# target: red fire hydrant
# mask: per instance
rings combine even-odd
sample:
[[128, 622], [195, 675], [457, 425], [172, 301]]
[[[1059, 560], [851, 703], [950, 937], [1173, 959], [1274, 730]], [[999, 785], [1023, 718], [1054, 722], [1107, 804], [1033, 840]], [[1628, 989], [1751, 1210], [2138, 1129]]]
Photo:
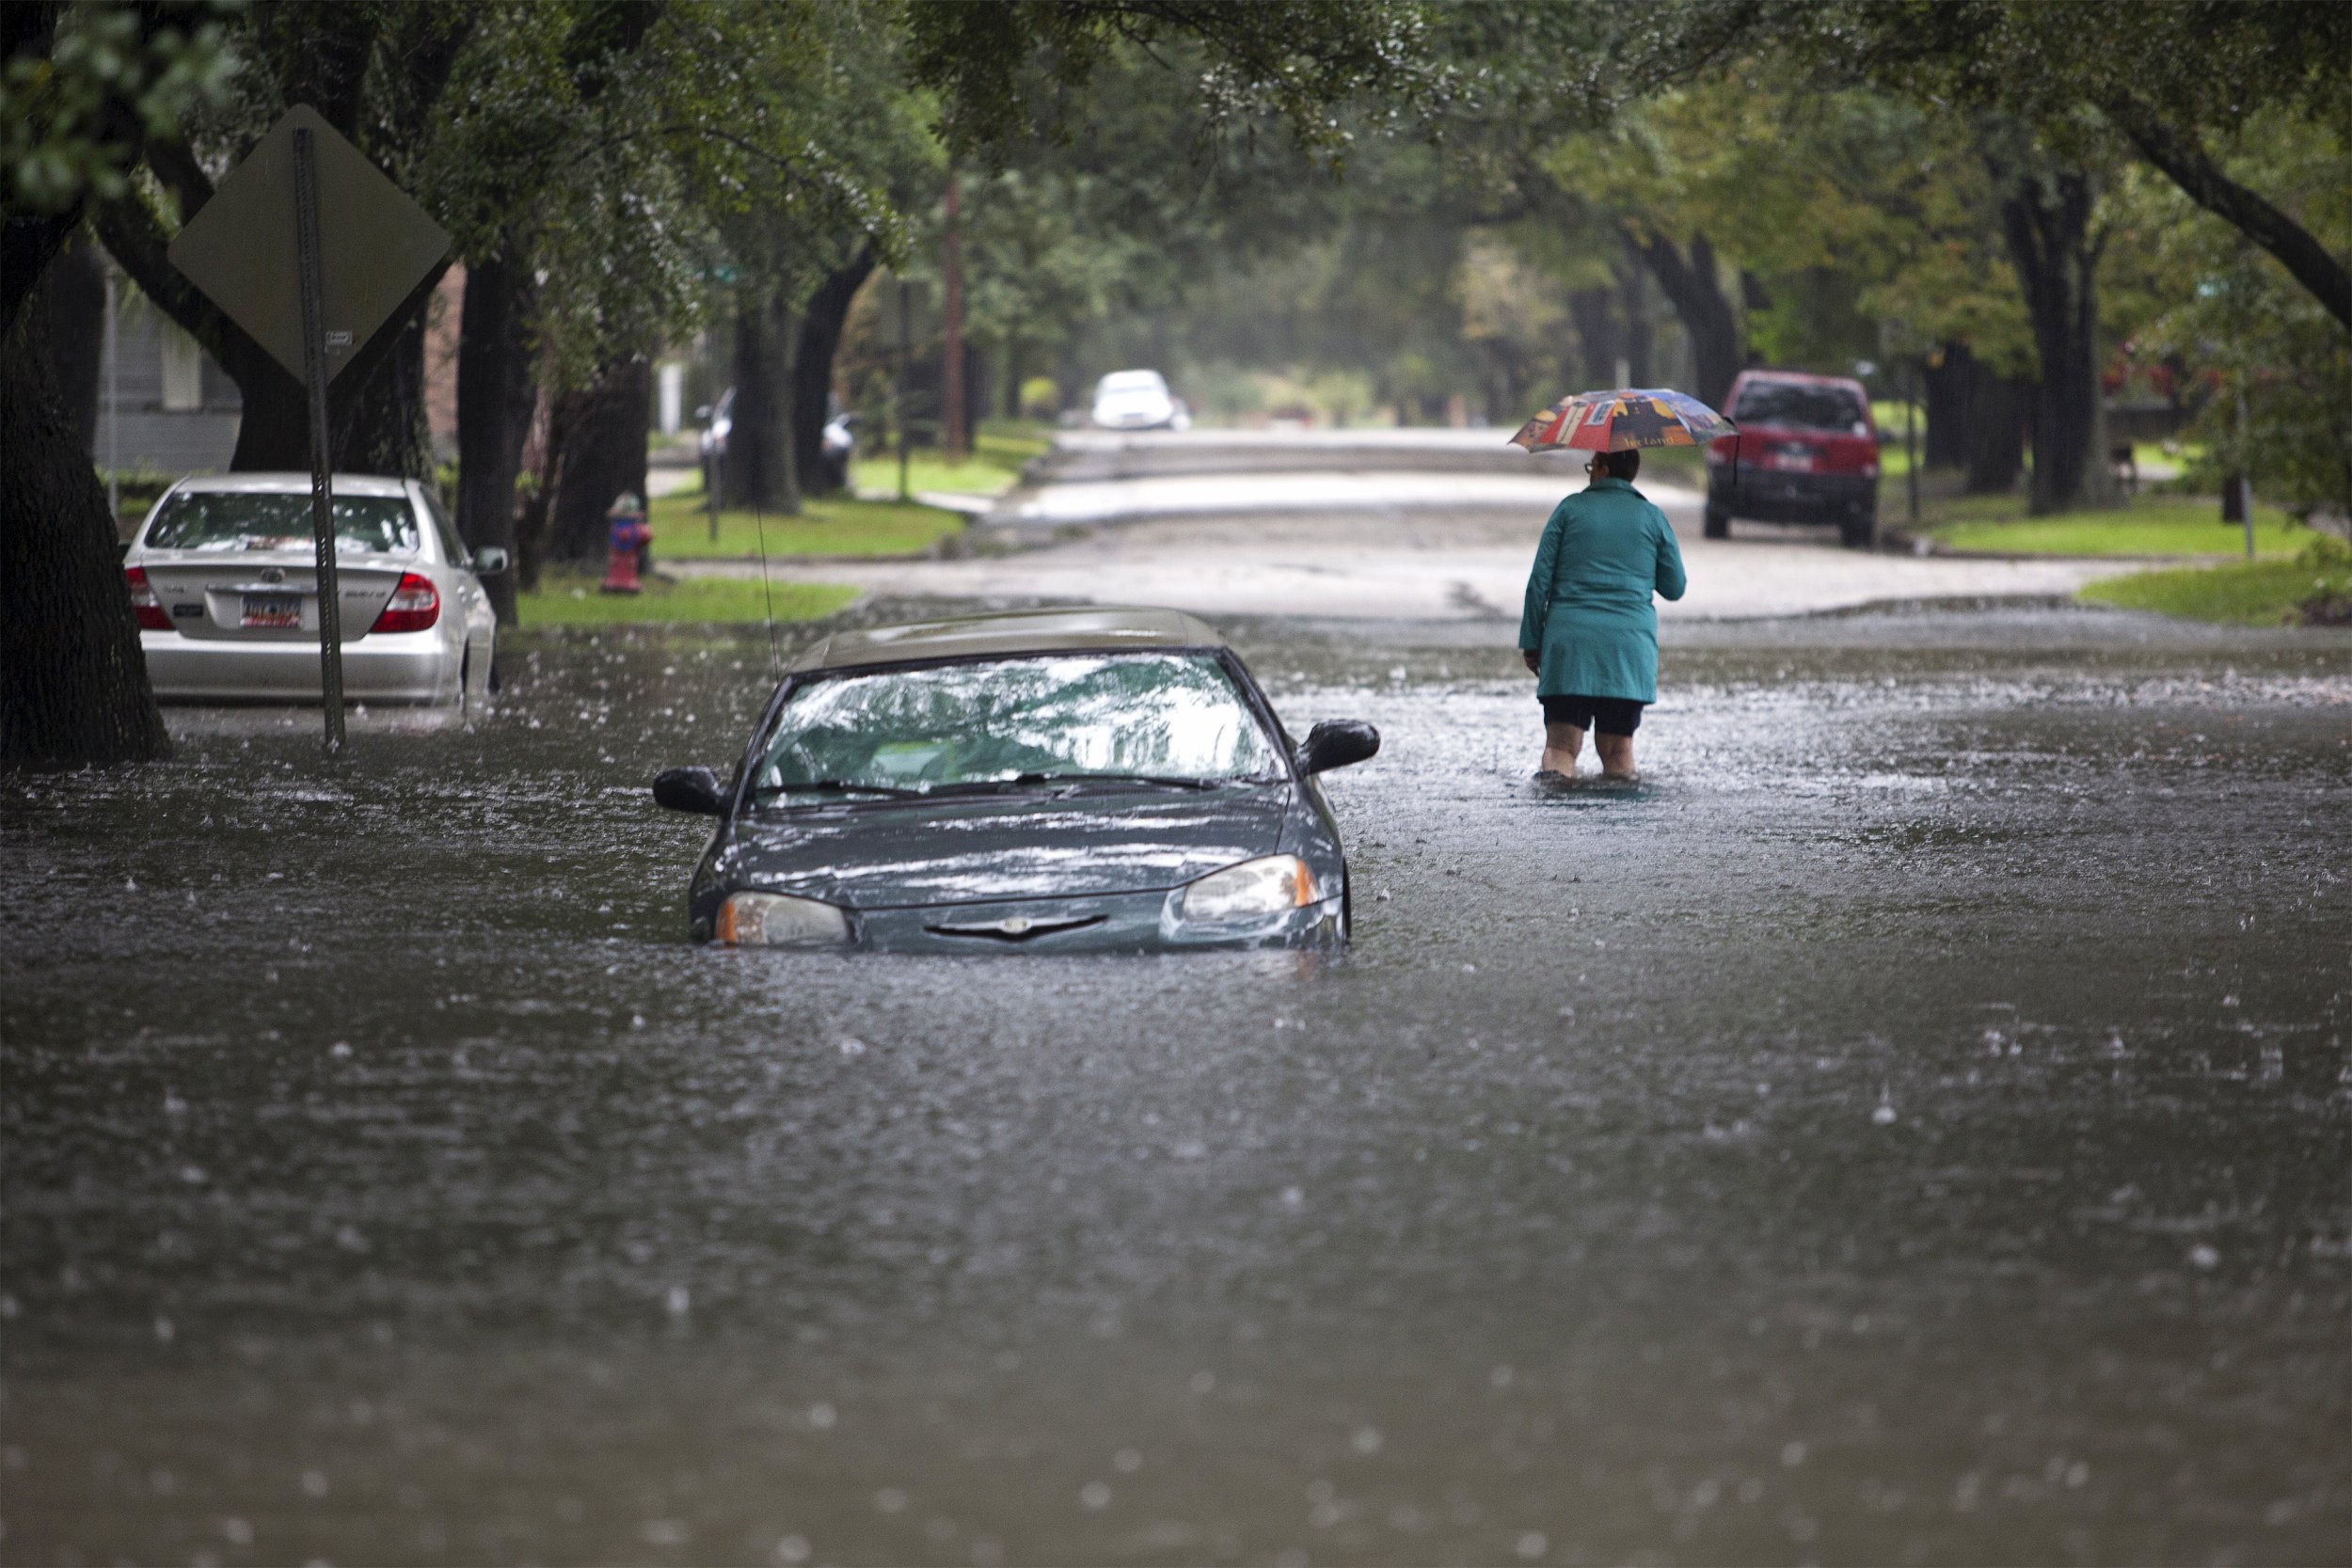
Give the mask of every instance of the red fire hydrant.
[[599, 586], [603, 594], [639, 594], [642, 590], [639, 573], [641, 552], [653, 537], [641, 500], [632, 493], [623, 493], [609, 510], [609, 556], [607, 572]]

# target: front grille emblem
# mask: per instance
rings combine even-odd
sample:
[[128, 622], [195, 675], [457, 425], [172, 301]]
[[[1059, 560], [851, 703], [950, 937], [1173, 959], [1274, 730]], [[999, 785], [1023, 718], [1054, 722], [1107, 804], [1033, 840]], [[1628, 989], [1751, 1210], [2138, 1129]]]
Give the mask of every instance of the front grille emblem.
[[1023, 915], [1015, 915], [999, 921], [930, 925], [925, 928], [937, 935], [977, 938], [1008, 942], [1019, 942], [1102, 924], [1107, 916], [1096, 914], [1063, 920], [1043, 920]]
[[272, 584], [279, 584], [285, 582], [285, 573], [281, 568], [271, 567], [263, 570], [261, 574], [261, 581]]

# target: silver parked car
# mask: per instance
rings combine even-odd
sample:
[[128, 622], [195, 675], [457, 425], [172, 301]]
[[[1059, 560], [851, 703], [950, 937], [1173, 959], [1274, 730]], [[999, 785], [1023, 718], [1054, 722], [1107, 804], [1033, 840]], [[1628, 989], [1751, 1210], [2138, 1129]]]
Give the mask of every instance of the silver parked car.
[[[245, 473], [181, 480], [161, 497], [124, 554], [127, 580], [151, 682], [159, 700], [186, 702], [319, 702], [321, 695], [318, 596], [308, 473]], [[506, 569], [503, 550], [468, 552], [432, 490], [415, 481], [339, 473], [333, 480], [344, 694], [351, 701], [439, 705], [478, 700], [489, 690], [496, 642], [496, 618], [478, 576]]]

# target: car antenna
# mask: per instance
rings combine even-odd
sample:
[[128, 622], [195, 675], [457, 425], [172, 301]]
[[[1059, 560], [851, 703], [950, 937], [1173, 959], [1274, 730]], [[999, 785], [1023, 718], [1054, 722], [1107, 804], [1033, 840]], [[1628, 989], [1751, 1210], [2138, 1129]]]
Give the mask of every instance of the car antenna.
[[764, 537], [764, 508], [755, 498], [754, 511], [758, 538], [763, 592], [772, 679], [781, 680], [781, 665], [769, 575], [769, 567]]

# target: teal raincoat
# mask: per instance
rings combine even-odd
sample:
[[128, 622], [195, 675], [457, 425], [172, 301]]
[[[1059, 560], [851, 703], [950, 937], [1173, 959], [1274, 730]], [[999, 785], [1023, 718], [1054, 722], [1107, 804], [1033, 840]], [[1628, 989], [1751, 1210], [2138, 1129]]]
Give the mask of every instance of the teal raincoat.
[[1545, 528], [1526, 591], [1518, 644], [1523, 651], [1540, 651], [1537, 694], [1602, 697], [1650, 703], [1656, 700], [1657, 646], [1652, 591], [1671, 601], [1681, 597], [1688, 583], [1676, 537], [1664, 515], [1627, 481], [1609, 476], [1561, 500]]

